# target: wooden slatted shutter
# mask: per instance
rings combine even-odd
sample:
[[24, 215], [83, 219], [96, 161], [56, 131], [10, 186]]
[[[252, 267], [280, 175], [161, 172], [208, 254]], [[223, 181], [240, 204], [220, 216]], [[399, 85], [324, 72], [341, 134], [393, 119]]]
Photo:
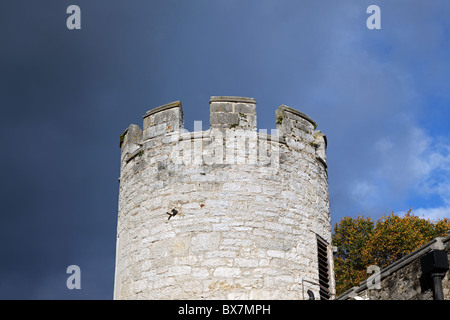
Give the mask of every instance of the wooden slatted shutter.
[[318, 269], [320, 290], [319, 294], [321, 300], [329, 300], [331, 296], [330, 291], [330, 283], [328, 257], [328, 249], [327, 251], [328, 246], [327, 242], [323, 239], [321, 237], [317, 236], [318, 260]]

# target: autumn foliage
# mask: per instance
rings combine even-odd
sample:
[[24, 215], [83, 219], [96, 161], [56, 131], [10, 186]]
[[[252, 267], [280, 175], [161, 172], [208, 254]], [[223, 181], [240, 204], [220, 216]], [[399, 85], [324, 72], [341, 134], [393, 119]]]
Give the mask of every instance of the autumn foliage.
[[343, 218], [339, 223], [335, 225], [333, 237], [333, 244], [337, 249], [334, 255], [334, 260], [336, 287], [337, 296], [368, 278], [367, 267], [371, 265], [376, 265], [382, 269], [395, 261], [417, 249], [438, 236], [445, 236], [450, 229], [450, 220], [446, 218], [435, 222], [415, 216], [408, 210], [405, 215], [399, 216], [393, 213], [388, 216], [384, 216], [375, 222], [369, 217]]

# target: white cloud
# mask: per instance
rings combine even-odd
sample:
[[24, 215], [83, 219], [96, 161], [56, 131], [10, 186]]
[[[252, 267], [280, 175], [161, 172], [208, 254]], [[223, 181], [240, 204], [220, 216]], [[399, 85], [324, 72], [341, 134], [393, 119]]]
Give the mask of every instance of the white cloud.
[[357, 201], [366, 205], [374, 205], [377, 199], [376, 194], [377, 196], [377, 189], [375, 185], [370, 183], [371, 182], [363, 181], [357, 181], [353, 184], [351, 194], [355, 201]]
[[434, 221], [440, 220], [444, 218], [450, 218], [450, 206], [445, 206], [447, 207], [427, 208], [421, 208], [413, 210], [414, 215], [421, 217]]
[[[380, 176], [391, 183], [396, 180], [401, 180], [408, 183], [404, 185], [405, 190], [409, 192], [409, 197], [405, 201], [411, 201], [408, 206], [414, 206], [414, 199], [418, 197], [425, 199], [437, 199], [438, 203], [422, 206], [416, 209], [413, 208], [413, 213], [417, 216], [434, 221], [445, 218], [450, 218], [450, 144], [446, 144], [448, 140], [443, 137], [431, 137], [427, 135], [420, 129], [416, 127], [407, 136], [410, 145], [381, 141], [378, 145], [380, 150], [387, 151], [390, 156], [395, 148], [400, 148], [401, 158], [391, 157], [386, 158], [385, 161], [380, 163]], [[404, 212], [398, 214], [402, 216]], [[388, 159], [391, 163], [387, 164]], [[385, 168], [391, 166], [388, 170]], [[397, 192], [394, 196], [398, 196]]]
[[[446, 145], [438, 142], [436, 143], [431, 143], [422, 156], [422, 158], [418, 160], [424, 169], [422, 170], [423, 174], [416, 186], [415, 191], [423, 195], [438, 195], [442, 200], [446, 206], [450, 207], [450, 145]], [[442, 208], [440, 208], [442, 212]]]

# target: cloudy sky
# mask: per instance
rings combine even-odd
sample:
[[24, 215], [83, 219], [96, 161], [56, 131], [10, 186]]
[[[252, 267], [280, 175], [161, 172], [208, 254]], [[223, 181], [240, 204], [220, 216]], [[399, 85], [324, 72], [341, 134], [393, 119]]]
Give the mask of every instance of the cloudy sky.
[[[328, 139], [328, 162], [332, 225], [343, 217], [362, 215], [376, 218], [393, 212], [402, 213], [411, 207], [416, 214], [431, 219], [450, 217], [450, 18], [450, 2], [435, 0], [423, 1], [401, 0], [392, 1], [206, 0], [110, 0], [40, 1], [6, 0], [0, 3], [0, 114], [2, 182], [0, 186], [0, 299], [111, 299], [113, 292], [119, 168], [119, 136], [132, 122], [141, 125], [143, 113], [154, 107], [176, 100], [182, 100], [186, 129], [192, 130], [195, 119], [209, 125], [209, 97], [216, 95], [252, 96], [257, 101], [258, 129], [275, 128], [275, 109], [282, 104], [298, 109], [315, 120]], [[81, 7], [81, 30], [68, 30], [66, 8], [73, 3]], [[368, 30], [366, 8], [373, 3], [381, 7], [381, 30]], [[68, 290], [66, 268], [73, 264], [81, 267], [81, 290]]]

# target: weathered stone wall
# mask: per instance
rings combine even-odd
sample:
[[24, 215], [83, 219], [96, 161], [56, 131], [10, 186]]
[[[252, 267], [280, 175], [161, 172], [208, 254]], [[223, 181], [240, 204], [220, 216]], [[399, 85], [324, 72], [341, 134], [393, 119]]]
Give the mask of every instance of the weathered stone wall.
[[[449, 270], [444, 277], [442, 281], [442, 282], [444, 297], [445, 300], [450, 300], [450, 270]], [[447, 252], [447, 256], [450, 264], [450, 237], [447, 237], [445, 242], [444, 243], [446, 247], [445, 250]]]
[[[132, 124], [121, 137], [121, 168], [114, 299], [303, 299], [310, 288], [319, 297], [318, 281], [317, 234], [331, 244], [331, 233], [324, 135], [315, 130], [315, 122], [292, 108], [281, 106], [277, 111], [277, 126], [280, 136], [256, 132], [256, 103], [252, 98], [229, 97], [212, 97], [210, 102], [211, 116], [211, 129], [201, 132], [185, 133], [181, 103], [175, 102], [149, 111], [144, 117], [144, 131]], [[331, 290], [334, 294], [332, 257], [329, 245]], [[168, 215], [174, 208], [177, 214], [172, 217]]]
[[420, 259], [417, 259], [396, 272], [388, 276], [380, 282], [381, 289], [368, 289], [358, 295], [365, 299], [374, 300], [433, 300], [433, 293], [431, 288], [424, 291], [422, 291], [420, 280], [421, 274], [421, 268]]
[[[380, 288], [371, 287], [367, 289], [367, 285], [364, 285], [365, 281], [361, 282], [362, 286], [355, 289], [354, 293], [346, 293], [338, 298], [348, 299], [357, 296], [363, 299], [370, 300], [434, 300], [434, 296], [430, 274], [424, 275], [422, 271], [421, 259], [424, 255], [434, 249], [446, 251], [450, 262], [450, 244], [449, 246], [450, 237], [445, 238], [437, 238], [425, 246], [419, 249], [402, 259], [403, 261], [398, 261], [398, 267], [392, 266], [381, 270], [381, 280], [379, 284]], [[448, 270], [442, 280], [442, 285], [445, 300], [450, 300], [450, 282], [449, 278], [450, 272]], [[439, 245], [437, 247], [434, 241], [439, 239], [443, 239], [442, 244], [438, 241]], [[443, 248], [439, 247], [443, 244]]]

